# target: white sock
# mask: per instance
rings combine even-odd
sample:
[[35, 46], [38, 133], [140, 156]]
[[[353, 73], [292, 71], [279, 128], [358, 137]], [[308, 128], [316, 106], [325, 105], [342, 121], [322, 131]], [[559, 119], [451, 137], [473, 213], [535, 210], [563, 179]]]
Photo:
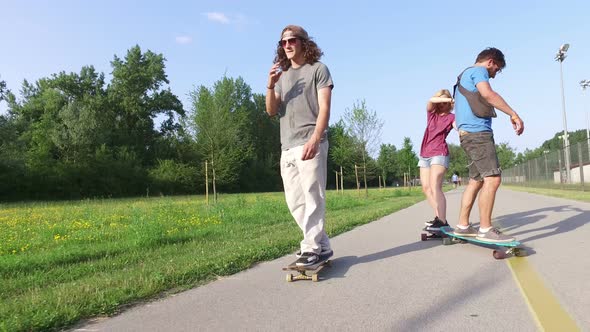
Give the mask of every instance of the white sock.
[[493, 227], [484, 228], [480, 227], [479, 230], [480, 233], [486, 233]]
[[458, 228], [464, 230], [469, 228], [469, 225], [466, 226], [458, 224], [457, 227]]

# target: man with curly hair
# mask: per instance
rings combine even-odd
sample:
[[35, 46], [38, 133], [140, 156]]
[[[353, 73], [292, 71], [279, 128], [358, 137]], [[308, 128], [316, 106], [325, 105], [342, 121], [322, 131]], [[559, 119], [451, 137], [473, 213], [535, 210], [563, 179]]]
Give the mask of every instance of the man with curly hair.
[[302, 27], [288, 24], [282, 31], [273, 65], [269, 71], [266, 99], [266, 111], [271, 116], [279, 115], [280, 121], [281, 158], [280, 166], [288, 208], [303, 233], [303, 239], [300, 244], [296, 266], [308, 266], [333, 255], [328, 237], [325, 231], [325, 209], [328, 147], [327, 132], [330, 112], [333, 83], [328, 67], [319, 61], [323, 54], [321, 50]]

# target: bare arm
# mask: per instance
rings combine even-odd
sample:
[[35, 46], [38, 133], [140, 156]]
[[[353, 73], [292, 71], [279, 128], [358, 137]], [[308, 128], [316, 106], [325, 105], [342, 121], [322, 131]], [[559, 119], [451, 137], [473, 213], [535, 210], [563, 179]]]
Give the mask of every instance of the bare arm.
[[303, 150], [302, 160], [306, 160], [314, 158], [318, 151], [322, 136], [325, 131], [328, 127], [330, 114], [331, 104], [331, 95], [332, 91], [331, 87], [323, 87], [318, 92], [319, 114], [316, 123], [315, 129], [309, 141], [304, 145]]
[[430, 98], [427, 104], [427, 112], [431, 112], [435, 111], [437, 107], [436, 106], [437, 103], [448, 103], [453, 102], [453, 99], [449, 97], [444, 93], [449, 91], [445, 90], [438, 90], [440, 91], [436, 92], [434, 96]]
[[521, 135], [524, 130], [524, 124], [522, 120], [519, 116], [507, 103], [498, 93], [493, 90], [488, 82], [484, 81], [477, 84], [476, 86], [478, 90], [484, 99], [491, 105], [495, 108], [510, 116], [511, 122], [517, 135]]
[[272, 66], [270, 71], [269, 76], [266, 94], [266, 111], [269, 116], [274, 116], [277, 114], [281, 100], [279, 94], [275, 92], [274, 88], [276, 83], [281, 75], [282, 71], [276, 72], [279, 68], [279, 64], [277, 63]]
[[433, 102], [429, 101], [427, 104], [427, 109], [426, 107], [427, 112], [431, 112], [435, 110], [435, 104]]

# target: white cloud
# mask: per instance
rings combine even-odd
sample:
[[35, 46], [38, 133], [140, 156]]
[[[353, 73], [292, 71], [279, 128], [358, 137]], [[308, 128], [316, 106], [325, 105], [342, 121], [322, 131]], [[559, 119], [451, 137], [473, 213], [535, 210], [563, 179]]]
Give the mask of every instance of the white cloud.
[[175, 37], [176, 43], [181, 44], [190, 44], [192, 41], [192, 37], [184, 35], [180, 36]]
[[231, 21], [228, 16], [223, 13], [215, 12], [211, 12], [203, 14], [207, 16], [208, 20], [219, 23], [224, 24], [229, 24], [232, 22]]

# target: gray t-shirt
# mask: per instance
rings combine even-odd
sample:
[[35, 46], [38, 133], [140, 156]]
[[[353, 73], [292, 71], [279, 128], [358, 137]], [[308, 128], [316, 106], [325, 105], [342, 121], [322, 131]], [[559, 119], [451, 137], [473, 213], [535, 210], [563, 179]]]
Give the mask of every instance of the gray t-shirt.
[[[281, 103], [278, 112], [280, 119], [280, 136], [282, 151], [305, 144], [309, 140], [315, 129], [317, 120], [319, 113], [318, 90], [325, 87], [329, 87], [333, 88], [333, 83], [328, 67], [319, 61], [313, 64], [306, 64], [298, 68], [290, 68], [282, 73], [275, 87], [276, 92], [280, 95]], [[326, 139], [326, 131], [322, 136], [322, 142]]]

